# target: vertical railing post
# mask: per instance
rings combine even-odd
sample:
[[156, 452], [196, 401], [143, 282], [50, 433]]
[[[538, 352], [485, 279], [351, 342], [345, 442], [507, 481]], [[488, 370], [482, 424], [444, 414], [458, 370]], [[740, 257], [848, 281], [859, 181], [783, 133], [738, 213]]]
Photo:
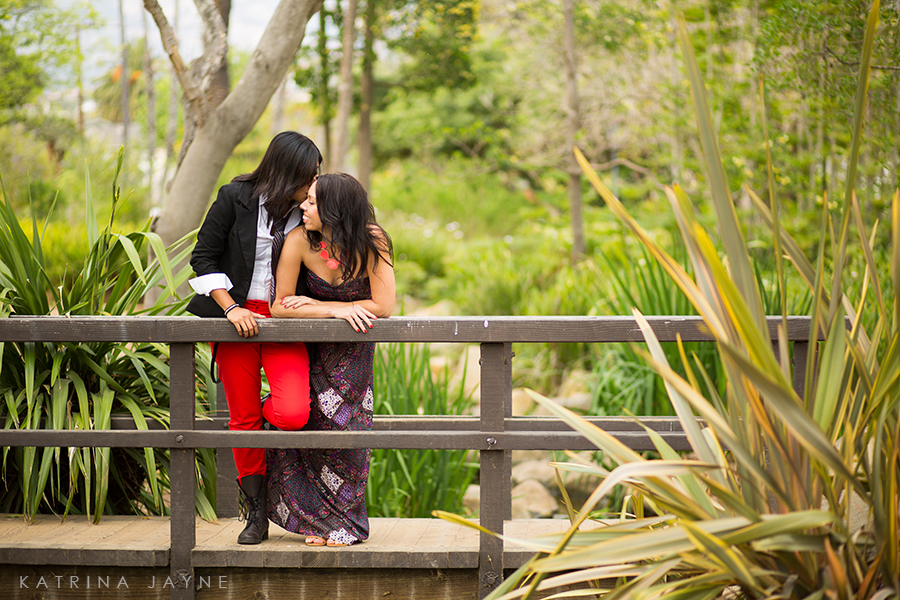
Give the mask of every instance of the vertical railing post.
[[795, 341], [793, 345], [793, 387], [798, 396], [802, 399], [804, 396], [806, 375], [808, 360], [809, 344], [806, 342]]
[[[481, 395], [480, 422], [481, 432], [502, 432], [505, 428], [505, 417], [511, 409], [512, 376], [511, 365], [512, 354], [510, 343], [481, 343]], [[489, 448], [497, 441], [489, 437], [485, 442], [488, 449], [480, 450], [480, 524], [487, 529], [499, 534], [503, 534], [504, 518], [509, 511], [510, 463], [504, 450], [493, 450]], [[484, 598], [503, 581], [503, 542], [500, 538], [481, 532], [479, 554], [479, 598]]]
[[[175, 440], [176, 446], [170, 449], [171, 516], [170, 521], [170, 576], [174, 586], [171, 595], [172, 600], [194, 600], [196, 596], [192, 560], [192, 552], [196, 539], [195, 506], [195, 452], [193, 448], [180, 448], [176, 444], [185, 442], [178, 435]], [[170, 347], [170, 428], [174, 430], [193, 430], [195, 414], [194, 343], [173, 343]]]

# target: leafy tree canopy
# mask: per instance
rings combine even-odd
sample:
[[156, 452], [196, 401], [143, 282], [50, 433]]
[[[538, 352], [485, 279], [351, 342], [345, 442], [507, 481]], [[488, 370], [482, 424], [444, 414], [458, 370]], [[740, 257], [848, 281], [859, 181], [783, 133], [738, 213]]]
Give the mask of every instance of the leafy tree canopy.
[[385, 37], [391, 49], [406, 55], [407, 59], [404, 63], [403, 80], [405, 85], [419, 89], [431, 89], [442, 86], [461, 88], [468, 87], [474, 83], [475, 74], [472, 69], [471, 49], [478, 38], [478, 26], [481, 4], [480, 0], [436, 0], [432, 2], [407, 2], [397, 3], [393, 10], [388, 10], [384, 17]]
[[19, 107], [33, 99], [46, 87], [55, 83], [70, 83], [74, 78], [75, 67], [81, 59], [76, 32], [94, 25], [97, 20], [96, 14], [88, 3], [78, 3], [66, 9], [60, 7], [52, 0], [0, 0], [0, 86], [4, 91], [0, 106], [5, 109]]

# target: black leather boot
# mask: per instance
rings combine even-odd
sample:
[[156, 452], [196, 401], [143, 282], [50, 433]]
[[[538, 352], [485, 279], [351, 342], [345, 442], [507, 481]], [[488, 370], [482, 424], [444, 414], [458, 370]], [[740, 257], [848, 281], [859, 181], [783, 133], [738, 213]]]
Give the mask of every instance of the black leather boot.
[[239, 478], [238, 482], [245, 499], [246, 525], [238, 537], [238, 543], [247, 545], [258, 544], [268, 538], [267, 495], [265, 488], [265, 475], [251, 475]]

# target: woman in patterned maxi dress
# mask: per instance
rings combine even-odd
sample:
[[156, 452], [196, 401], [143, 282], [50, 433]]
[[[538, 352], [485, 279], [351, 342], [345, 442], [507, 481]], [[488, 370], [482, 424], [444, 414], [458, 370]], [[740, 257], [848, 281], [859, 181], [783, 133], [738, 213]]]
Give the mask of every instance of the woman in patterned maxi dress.
[[[374, 211], [362, 186], [348, 174], [334, 174], [318, 177], [302, 206], [304, 224], [286, 237], [278, 265], [275, 296], [271, 310], [275, 317], [338, 318], [346, 320], [356, 331], [366, 332], [378, 318], [389, 317], [393, 308], [395, 291], [390, 238], [375, 220]], [[342, 546], [361, 542], [368, 538], [369, 528], [365, 497], [370, 451], [366, 449], [269, 449], [267, 453], [269, 519], [286, 529], [306, 536], [308, 545]], [[310, 344], [310, 382], [312, 401], [308, 430], [370, 430], [372, 425], [374, 343], [351, 342]], [[291, 295], [302, 266], [306, 266], [310, 297]]]

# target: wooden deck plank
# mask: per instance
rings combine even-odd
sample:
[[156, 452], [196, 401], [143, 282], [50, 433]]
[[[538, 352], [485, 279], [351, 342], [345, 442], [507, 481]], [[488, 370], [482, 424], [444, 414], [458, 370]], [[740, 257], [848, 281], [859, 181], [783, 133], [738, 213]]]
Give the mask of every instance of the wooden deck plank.
[[117, 556], [117, 564], [121, 566], [150, 567], [165, 566], [169, 565], [170, 531], [170, 519], [166, 517], [135, 517], [139, 520], [138, 533], [133, 541], [126, 546], [120, 547]]
[[330, 559], [342, 567], [363, 568], [374, 568], [389, 561], [394, 547], [394, 541], [403, 529], [403, 520], [395, 518], [371, 518], [370, 524], [369, 538], [361, 544], [352, 546], [348, 548], [326, 549], [331, 552], [341, 550], [341, 555], [329, 557], [320, 555], [321, 548], [308, 548], [307, 552], [311, 556], [305, 556], [303, 560], [312, 560], [319, 561]]
[[418, 548], [410, 553], [410, 568], [425, 568], [448, 569], [450, 564], [449, 554], [456, 536], [459, 525], [438, 519], [429, 519], [424, 532], [418, 544]]
[[[168, 529], [168, 519], [158, 518], [120, 517], [127, 524], [113, 535], [99, 539], [95, 542], [86, 544], [82, 552], [87, 564], [100, 565], [135, 566], [161, 566], [153, 563], [159, 562], [153, 558], [153, 550], [136, 548], [138, 544], [144, 544], [148, 536], [157, 530], [163, 528]], [[157, 548], [156, 552], [167, 554], [168, 543]]]
[[[474, 569], [478, 567], [479, 555], [479, 532], [473, 528], [461, 525], [457, 525], [456, 534], [452, 543], [452, 548], [449, 553], [449, 569]], [[478, 518], [472, 521], [479, 523]]]
[[[335, 548], [305, 546], [303, 537], [270, 523], [270, 539], [263, 544], [252, 546], [241, 546], [235, 542], [244, 524], [236, 519], [223, 519], [210, 523], [197, 518], [197, 543], [192, 556], [196, 568], [299, 568], [414, 569], [477, 569], [479, 533], [474, 529], [439, 519], [371, 518], [371, 536], [365, 543], [349, 547]], [[129, 567], [155, 567], [168, 565], [170, 520], [165, 517], [108, 516], [95, 526], [79, 516], [61, 521], [53, 515], [39, 515], [30, 526], [14, 515], [0, 515], [0, 563], [14, 564], [103, 565]], [[509, 535], [529, 539], [549, 532], [562, 531], [569, 525], [566, 520], [535, 519], [507, 521], [504, 527]], [[532, 551], [506, 543], [506, 567], [517, 567], [531, 556]]]
[[375, 565], [379, 568], [411, 568], [412, 554], [423, 548], [420, 544], [430, 519], [401, 519], [393, 529], [389, 546], [392, 551], [379, 554], [379, 562]]
[[103, 565], [116, 564], [118, 551], [127, 535], [122, 533], [124, 529], [133, 524], [134, 520], [127, 516], [106, 516], [101, 519], [99, 523], [90, 524], [86, 527], [76, 528], [72, 535], [64, 542], [80, 551], [80, 564], [101, 566]]
[[267, 568], [296, 568], [300, 566], [299, 554], [305, 547], [305, 536], [288, 531], [270, 522], [269, 529], [270, 536], [268, 541], [264, 543], [264, 563]]
[[74, 548], [66, 543], [67, 538], [71, 537], [77, 529], [89, 526], [85, 516], [70, 516], [64, 521], [53, 515], [38, 515], [33, 522], [24, 529], [18, 529], [15, 538], [3, 538], [3, 547], [11, 549], [8, 562], [16, 564], [81, 564], [82, 556], [80, 548]]
[[195, 566], [210, 567], [228, 567], [228, 552], [232, 547], [237, 545], [237, 537], [243, 528], [243, 523], [236, 518], [226, 518], [218, 520], [218, 529], [209, 536], [198, 540], [191, 556]]

